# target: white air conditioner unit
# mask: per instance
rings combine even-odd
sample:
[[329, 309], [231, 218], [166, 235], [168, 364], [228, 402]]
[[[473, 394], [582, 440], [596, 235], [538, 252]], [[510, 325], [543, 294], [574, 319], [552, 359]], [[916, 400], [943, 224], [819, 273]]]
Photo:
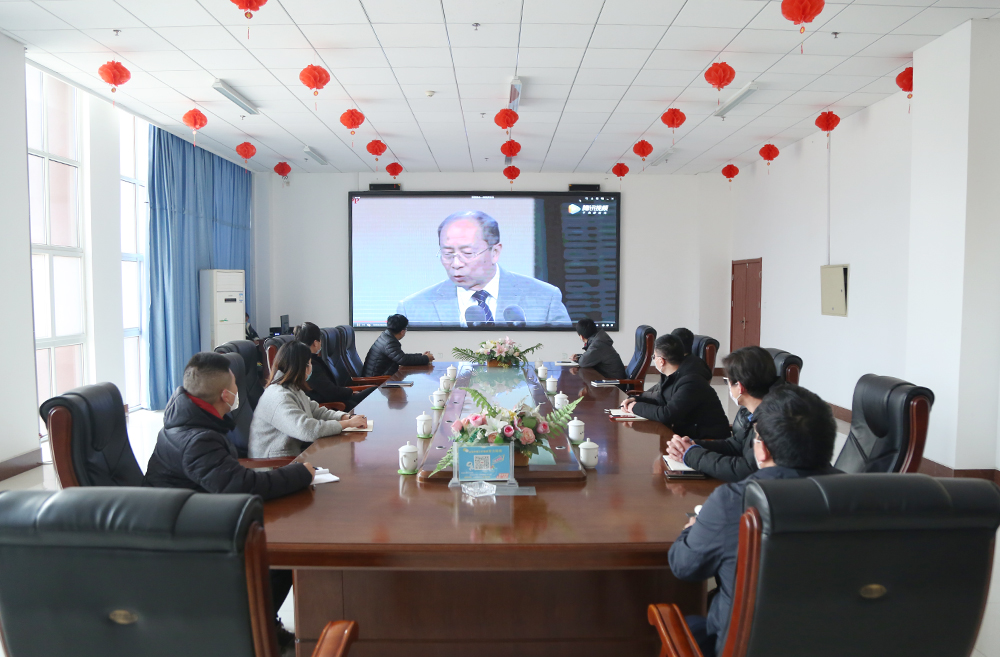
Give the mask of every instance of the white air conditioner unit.
[[216, 270], [200, 270], [200, 307], [201, 351], [212, 351], [218, 346], [227, 342], [245, 339], [245, 274], [243, 270]]

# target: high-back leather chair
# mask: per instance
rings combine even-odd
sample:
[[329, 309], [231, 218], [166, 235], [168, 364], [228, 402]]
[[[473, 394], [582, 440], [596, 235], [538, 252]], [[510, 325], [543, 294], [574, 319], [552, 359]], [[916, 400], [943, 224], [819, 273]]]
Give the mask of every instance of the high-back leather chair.
[[244, 362], [244, 380], [247, 396], [246, 401], [255, 409], [262, 394], [266, 380], [263, 374], [263, 364], [259, 361], [260, 355], [257, 344], [249, 340], [241, 340], [228, 342], [215, 348], [215, 352], [224, 354], [233, 353], [239, 354]]
[[[970, 479], [935, 479], [922, 475], [883, 475], [873, 474], [751, 481], [746, 488], [739, 530], [739, 547], [732, 614], [722, 657], [805, 655], [812, 657], [884, 657], [888, 655], [924, 655], [938, 657], [967, 657], [973, 650], [986, 603], [997, 529], [1000, 524], [1000, 489], [990, 481]], [[677, 605], [650, 605], [647, 616], [664, 643], [661, 655], [693, 657], [701, 654]]]
[[227, 436], [236, 448], [238, 457], [242, 459], [247, 458], [250, 435], [250, 427], [253, 417], [255, 405], [248, 402], [248, 395], [245, 371], [245, 361], [240, 353], [231, 352], [223, 354], [229, 361], [230, 368], [236, 380], [239, 399], [239, 406], [236, 411], [230, 412], [230, 416], [237, 426]]
[[336, 327], [341, 337], [341, 342], [344, 348], [345, 359], [349, 372], [352, 377], [361, 377], [363, 374], [363, 360], [361, 359], [356, 347], [356, 338], [355, 333], [352, 327], [345, 325], [341, 325]]
[[272, 372], [273, 374], [273, 364], [278, 350], [285, 344], [294, 340], [294, 335], [280, 335], [278, 336], [270, 336], [264, 340], [264, 346], [268, 376], [269, 379]]
[[695, 334], [693, 337], [692, 353], [698, 356], [705, 362], [709, 369], [714, 374], [717, 355], [720, 345], [719, 341], [709, 336]]
[[[74, 488], [61, 491], [8, 491], [0, 493], [0, 621], [7, 654], [13, 657], [50, 657], [57, 654], [81, 657], [216, 657], [223, 655], [278, 657], [261, 497], [256, 496], [203, 494], [177, 489]], [[317, 657], [345, 655], [358, 634], [356, 622], [338, 621], [327, 624], [313, 654]]]
[[771, 355], [774, 360], [778, 378], [776, 385], [787, 383], [798, 385], [803, 362], [801, 358], [786, 351], [775, 348], [766, 348], [766, 351]]
[[929, 389], [892, 377], [867, 374], [858, 379], [853, 396], [851, 430], [835, 464], [836, 468], [849, 473], [912, 473], [917, 471], [921, 462], [934, 395]]
[[128, 435], [123, 401], [119, 391], [112, 382], [79, 387], [45, 401], [40, 408], [40, 416], [47, 423], [53, 462], [60, 485], [64, 488], [80, 486], [142, 486], [144, 477], [132, 450]]
[[363, 390], [366, 386], [379, 385], [391, 377], [386, 376], [370, 377], [353, 376], [348, 365], [344, 339], [344, 335], [339, 327], [321, 328], [321, 356], [329, 366], [334, 374], [337, 385], [348, 387], [359, 387]]
[[639, 325], [635, 333], [635, 344], [633, 356], [626, 368], [627, 379], [618, 380], [623, 389], [636, 392], [643, 392], [645, 379], [653, 355], [654, 345], [657, 334], [655, 329], [647, 325]]

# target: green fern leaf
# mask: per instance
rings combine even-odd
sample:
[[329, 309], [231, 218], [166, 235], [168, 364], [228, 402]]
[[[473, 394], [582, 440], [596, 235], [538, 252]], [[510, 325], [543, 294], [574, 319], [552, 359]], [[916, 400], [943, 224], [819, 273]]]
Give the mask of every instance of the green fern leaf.
[[572, 413], [576, 407], [584, 398], [580, 397], [564, 407], [553, 411], [546, 416], [545, 421], [549, 423], [551, 433], [556, 431], [563, 432], [568, 428], [568, 422], [572, 420]]
[[452, 445], [441, 459], [431, 474], [432, 476], [447, 467], [451, 466], [454, 458], [454, 445]]
[[494, 417], [499, 413], [482, 394], [473, 388], [461, 388], [462, 390], [466, 391], [479, 409], [491, 417]]

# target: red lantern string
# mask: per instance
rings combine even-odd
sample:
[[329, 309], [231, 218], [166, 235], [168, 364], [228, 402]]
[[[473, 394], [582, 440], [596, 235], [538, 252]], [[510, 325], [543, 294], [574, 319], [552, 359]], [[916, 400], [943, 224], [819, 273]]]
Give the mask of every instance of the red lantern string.
[[780, 152], [778, 148], [771, 144], [765, 144], [759, 151], [759, 153], [763, 159], [767, 162], [768, 170], [768, 176], [769, 174], [769, 167], [771, 162], [778, 156]]
[[[387, 149], [386, 144], [379, 140], [371, 140], [366, 146], [366, 150], [371, 154], [375, 155], [376, 164], [378, 162], [378, 157], [382, 155]], [[376, 165], [376, 173], [378, 170], [378, 166]]]
[[[800, 34], [804, 34], [805, 30], [805, 23], [810, 23], [821, 13], [824, 8], [825, 4], [824, 0], [782, 0], [781, 8], [782, 14], [785, 18], [797, 25], [801, 25], [800, 30]], [[800, 42], [800, 53], [803, 53], [803, 46]]]
[[[355, 130], [363, 124], [365, 120], [365, 116], [359, 111], [355, 109], [349, 109], [340, 116], [340, 122], [351, 131], [351, 135], [355, 135]], [[354, 146], [352, 138], [352, 148]]]
[[[247, 19], [252, 19], [253, 13], [259, 10], [262, 6], [266, 4], [267, 0], [231, 0], [232, 3], [236, 5], [239, 9], [244, 10]], [[248, 23], [248, 39], [250, 38], [249, 25]]]
[[[686, 115], [681, 111], [674, 108], [669, 108], [661, 117], [661, 121], [668, 127], [672, 129], [672, 135], [675, 135], [676, 128], [680, 127], [686, 120]], [[672, 136], [672, 145], [676, 144], [674, 139]]]
[[[735, 70], [725, 62], [719, 62], [711, 65], [705, 72], [704, 77], [709, 84], [720, 91], [731, 83], [735, 77]], [[720, 97], [717, 104], [721, 104], [721, 97]]]
[[199, 109], [192, 109], [183, 115], [182, 119], [185, 124], [186, 125], [191, 128], [194, 136], [194, 145], [196, 148], [196, 143], [197, 131], [207, 125], [207, 118]]
[[291, 167], [285, 162], [278, 162], [274, 167], [275, 173], [281, 177], [286, 184], [288, 181], [288, 175], [291, 171]]
[[[120, 62], [112, 60], [99, 67], [99, 74], [103, 81], [112, 85], [112, 93], [117, 92], [117, 87], [129, 81], [131, 77], [130, 71], [123, 65]], [[113, 99], [113, 107], [116, 103]]]
[[[329, 72], [323, 67], [309, 64], [299, 73], [299, 79], [304, 85], [313, 90], [314, 96], [318, 96], [319, 90], [325, 87], [331, 79]], [[315, 108], [318, 112], [318, 102], [314, 102]]]
[[235, 149], [238, 155], [243, 158], [246, 164], [248, 160], [254, 156], [256, 152], [255, 146], [248, 142], [243, 142], [236, 147]]
[[515, 140], [511, 139], [502, 144], [500, 149], [502, 154], [508, 157], [513, 157], [517, 156], [522, 146]]
[[[897, 75], [895, 81], [901, 90], [907, 93], [907, 98], [912, 100], [913, 82], [913, 66], [908, 67]], [[910, 108], [908, 104], [908, 113], [910, 113]]]
[[520, 174], [520, 170], [515, 166], [511, 165], [506, 167], [503, 171], [504, 176], [508, 178], [512, 186], [514, 181]]
[[840, 117], [831, 111], [820, 113], [815, 122], [816, 126], [827, 133], [828, 139], [828, 147], [829, 149], [830, 137], [830, 133], [839, 125]]
[[386, 172], [394, 179], [401, 173], [403, 169], [401, 165], [396, 162], [388, 164], [385, 168]]
[[518, 121], [519, 117], [517, 112], [508, 108], [506, 108], [499, 111], [494, 118], [495, 123], [501, 128], [506, 130], [509, 136], [510, 128]]

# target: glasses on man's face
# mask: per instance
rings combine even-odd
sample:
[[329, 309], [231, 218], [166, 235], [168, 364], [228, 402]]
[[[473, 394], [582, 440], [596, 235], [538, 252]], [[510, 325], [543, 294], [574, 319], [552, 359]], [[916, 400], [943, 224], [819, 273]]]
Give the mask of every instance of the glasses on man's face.
[[478, 252], [474, 252], [470, 249], [456, 251], [443, 249], [439, 251], [439, 257], [442, 262], [447, 265], [452, 263], [456, 259], [463, 264], [467, 264], [473, 259], [490, 250], [490, 246]]

